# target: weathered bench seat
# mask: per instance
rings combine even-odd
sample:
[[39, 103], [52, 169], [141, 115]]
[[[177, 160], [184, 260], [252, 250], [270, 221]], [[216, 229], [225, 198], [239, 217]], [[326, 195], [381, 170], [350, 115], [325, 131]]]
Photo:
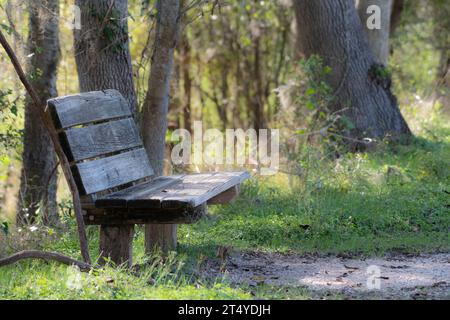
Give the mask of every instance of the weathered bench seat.
[[[133, 225], [138, 224], [172, 225], [184, 223], [192, 223], [204, 216], [207, 204], [227, 203], [238, 194], [240, 184], [249, 177], [248, 172], [218, 172], [162, 177], [155, 177], [131, 112], [127, 103], [117, 90], [106, 90], [84, 93], [48, 100], [47, 108], [70, 166], [72, 175], [77, 185], [81, 200], [86, 224], [101, 225], [100, 248], [102, 255], [118, 263], [126, 261], [131, 262], [131, 245], [133, 237]], [[175, 247], [176, 239], [173, 233], [163, 233], [154, 237], [154, 245], [161, 244], [165, 249]], [[171, 245], [166, 247], [166, 237], [170, 237]], [[162, 228], [155, 228], [156, 232]]]
[[249, 177], [248, 172], [216, 172], [185, 175], [178, 175], [166, 177], [160, 177], [98, 198], [94, 203], [95, 209], [91, 208], [86, 220], [86, 224], [116, 224], [118, 219], [121, 223], [139, 224], [160, 223], [178, 224], [195, 222], [201, 218], [204, 212], [203, 204], [220, 204], [230, 202], [238, 193], [240, 184]]

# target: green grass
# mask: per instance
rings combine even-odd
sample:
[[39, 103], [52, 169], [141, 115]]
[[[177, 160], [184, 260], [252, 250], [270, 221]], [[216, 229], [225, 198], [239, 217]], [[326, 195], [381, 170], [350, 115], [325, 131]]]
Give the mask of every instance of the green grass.
[[309, 174], [310, 183], [308, 188], [289, 188], [286, 178], [281, 175], [264, 179], [254, 179], [245, 185], [243, 195], [233, 204], [212, 209], [211, 218], [194, 225], [181, 227], [180, 238], [185, 248], [213, 248], [219, 245], [230, 245], [242, 250], [291, 251], [302, 253], [341, 253], [375, 255], [391, 251], [411, 252], [426, 251], [441, 251], [450, 249], [450, 211], [449, 207], [450, 177], [450, 151], [449, 130], [442, 130], [440, 138], [430, 139], [419, 137], [410, 145], [384, 145], [371, 154], [350, 154], [336, 162], [322, 162], [315, 172]]
[[[231, 205], [212, 207], [209, 217], [194, 225], [182, 225], [179, 230], [180, 250], [164, 264], [157, 262], [146, 266], [137, 274], [130, 271], [110, 267], [88, 274], [80, 274], [74, 269], [52, 263], [29, 261], [0, 269], [0, 299], [134, 299], [249, 299], [253, 297], [307, 299], [315, 296], [303, 288], [281, 288], [266, 286], [255, 288], [236, 288], [224, 281], [207, 280], [202, 277], [198, 262], [205, 256], [214, 258], [217, 247], [221, 245], [231, 246], [236, 250], [251, 250], [308, 253], [325, 253], [359, 255], [381, 255], [390, 251], [407, 253], [446, 251], [450, 250], [450, 165], [450, 131], [448, 126], [440, 125], [424, 131], [408, 145], [381, 144], [377, 150], [368, 154], [347, 154], [337, 161], [326, 160], [310, 163], [307, 179], [299, 179], [292, 188], [283, 174], [265, 178], [254, 178], [244, 185], [242, 196]], [[15, 250], [0, 246], [0, 255], [31, 247], [61, 252], [79, 258], [79, 252], [74, 220], [65, 216], [69, 229], [61, 234], [52, 234], [51, 230], [41, 228], [33, 233], [13, 231], [9, 236], [0, 236], [1, 242], [15, 243]], [[141, 263], [148, 261], [144, 254], [142, 227], [137, 227], [135, 243], [135, 262]], [[88, 232], [93, 257], [97, 256], [98, 234], [96, 227], [89, 227]], [[71, 285], [70, 279], [76, 279], [77, 285]], [[324, 298], [338, 299], [339, 295]]]

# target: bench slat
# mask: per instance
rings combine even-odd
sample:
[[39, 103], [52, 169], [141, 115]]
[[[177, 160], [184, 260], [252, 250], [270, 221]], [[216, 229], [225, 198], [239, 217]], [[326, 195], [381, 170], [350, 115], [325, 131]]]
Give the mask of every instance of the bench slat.
[[78, 125], [123, 117], [131, 117], [132, 115], [127, 102], [117, 90], [106, 90], [102, 91], [88, 92], [75, 95], [62, 97], [48, 100], [48, 106], [50, 109], [55, 125], [57, 129], [63, 129]]
[[135, 181], [143, 178], [152, 176], [154, 173], [151, 167], [148, 159], [145, 150], [141, 148], [109, 157], [77, 164], [72, 167], [73, 173], [82, 194], [89, 194], [99, 192]]
[[[151, 184], [132, 187], [99, 199], [95, 203], [96, 208], [108, 208], [108, 206], [119, 206], [128, 208], [131, 212], [138, 209], [157, 209], [161, 208], [165, 209], [190, 208], [198, 207], [222, 193], [227, 191], [239, 184], [249, 177], [248, 172], [220, 172], [216, 173], [206, 173], [189, 175], [166, 177], [155, 184], [155, 188], [150, 189]], [[163, 186], [163, 182], [168, 181], [167, 177], [177, 181]]]
[[150, 194], [160, 191], [160, 190], [181, 182], [181, 176], [173, 176], [169, 177], [158, 177], [150, 181], [142, 183], [106, 196], [99, 199], [95, 203], [96, 208], [127, 208], [127, 201], [141, 197], [145, 197]]
[[165, 195], [160, 193], [153, 197], [160, 197], [161, 207], [164, 208], [192, 207], [196, 207], [206, 202], [210, 199], [226, 191], [232, 187], [240, 184], [245, 180], [249, 178], [249, 174], [246, 172], [218, 172], [209, 177], [201, 178], [202, 174], [190, 177], [193, 179], [185, 179], [182, 184], [175, 185], [176, 188], [167, 188]]
[[78, 161], [87, 159], [110, 153], [142, 146], [142, 144], [137, 127], [132, 118], [129, 118], [80, 128], [75, 128], [69, 129], [60, 134], [62, 140], [62, 144], [70, 161]]

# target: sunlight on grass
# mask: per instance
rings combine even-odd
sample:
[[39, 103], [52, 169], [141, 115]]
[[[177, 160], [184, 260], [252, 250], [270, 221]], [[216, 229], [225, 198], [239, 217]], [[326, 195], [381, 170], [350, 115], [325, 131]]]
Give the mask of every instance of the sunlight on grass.
[[335, 161], [325, 161], [309, 174], [307, 183], [289, 185], [286, 175], [281, 174], [268, 178], [255, 178], [244, 186], [243, 195], [233, 204], [212, 209], [210, 218], [198, 224], [181, 228], [180, 240], [189, 247], [211, 248], [218, 245], [230, 245], [243, 250], [268, 250], [304, 252], [381, 254], [390, 250], [408, 252], [448, 250], [450, 246], [450, 218], [448, 204], [450, 169], [448, 165], [450, 154], [449, 127], [442, 126], [435, 130], [433, 136], [428, 135], [426, 130], [409, 145], [381, 144], [375, 152], [368, 154], [348, 154]]

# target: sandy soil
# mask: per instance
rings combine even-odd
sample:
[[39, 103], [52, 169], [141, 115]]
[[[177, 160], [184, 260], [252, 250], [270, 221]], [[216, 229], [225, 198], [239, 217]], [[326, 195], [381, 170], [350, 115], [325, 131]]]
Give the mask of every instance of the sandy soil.
[[450, 299], [450, 253], [430, 254], [423, 254], [414, 256], [398, 255], [391, 255], [381, 258], [348, 258], [332, 256], [302, 256], [291, 254], [286, 255], [250, 252], [244, 253], [237, 252], [231, 254], [223, 261], [210, 264], [209, 271], [213, 274], [223, 277], [227, 277], [232, 283], [239, 284], [245, 283], [254, 286], [264, 283], [269, 285], [295, 287], [304, 287], [311, 291], [314, 297], [320, 298], [327, 295], [335, 294], [352, 299]]

